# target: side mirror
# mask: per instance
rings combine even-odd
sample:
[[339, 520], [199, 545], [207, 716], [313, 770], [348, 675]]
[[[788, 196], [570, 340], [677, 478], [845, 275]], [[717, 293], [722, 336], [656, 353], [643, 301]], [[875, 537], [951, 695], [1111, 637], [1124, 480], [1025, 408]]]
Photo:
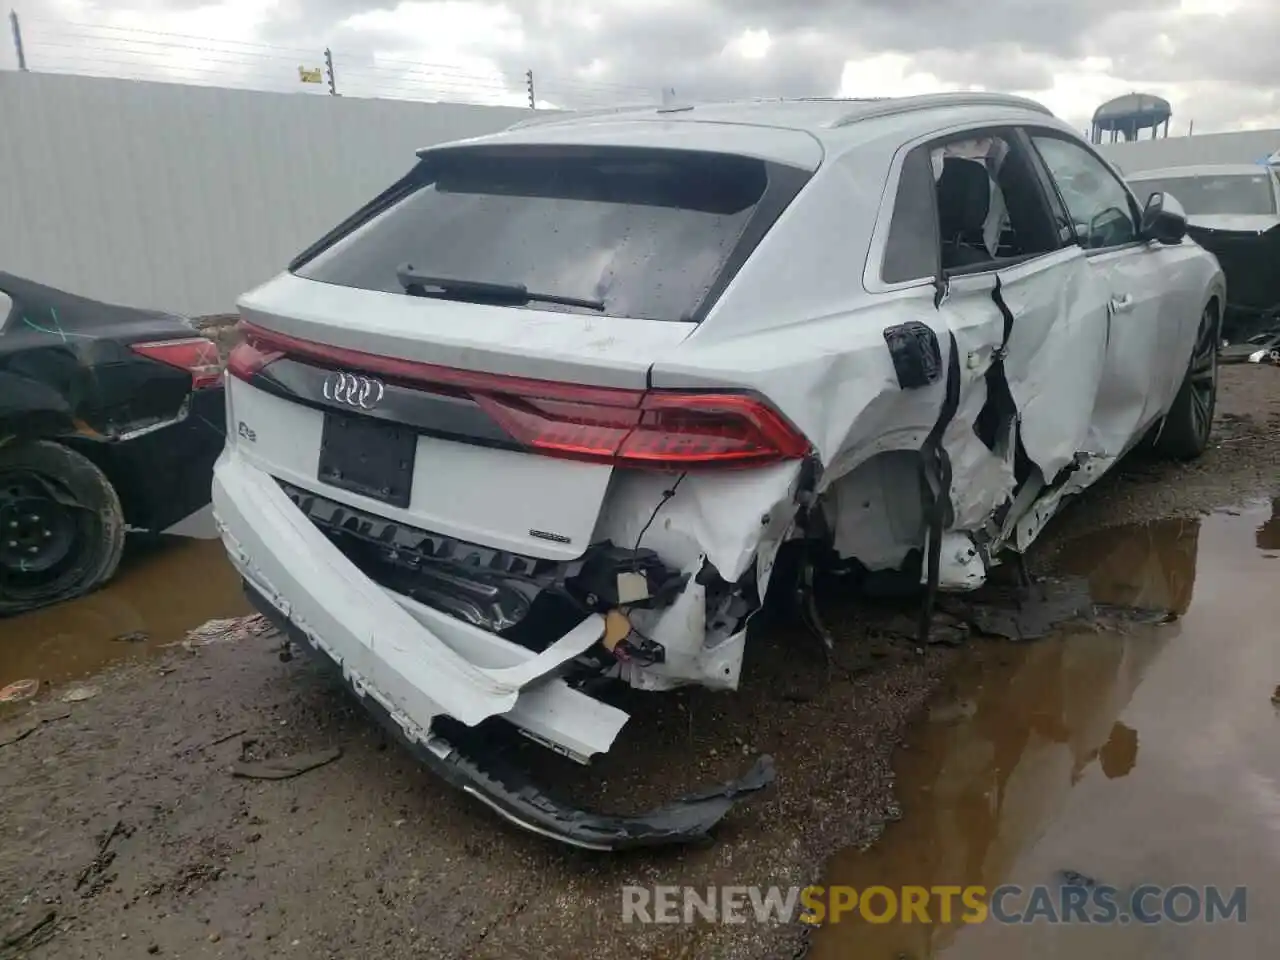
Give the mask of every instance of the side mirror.
[[1144, 239], [1153, 240], [1165, 244], [1180, 244], [1187, 234], [1187, 220], [1183, 208], [1172, 195], [1161, 192], [1154, 192], [1148, 198], [1141, 217], [1140, 233]]

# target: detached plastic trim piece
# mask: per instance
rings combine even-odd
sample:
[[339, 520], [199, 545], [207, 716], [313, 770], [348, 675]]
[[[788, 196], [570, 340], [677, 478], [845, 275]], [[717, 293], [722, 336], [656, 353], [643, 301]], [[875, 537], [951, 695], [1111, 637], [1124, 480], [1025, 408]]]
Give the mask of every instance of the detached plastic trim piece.
[[[607, 851], [709, 841], [711, 832], [739, 800], [761, 791], [775, 780], [776, 773], [772, 756], [762, 754], [742, 778], [689, 794], [649, 813], [631, 816], [604, 815], [576, 808], [550, 797], [527, 776], [478, 743], [451, 742], [433, 733], [428, 743], [410, 741], [387, 711], [371, 696], [357, 698], [378, 721], [432, 771], [522, 829], [580, 848]], [[242, 584], [250, 603], [298, 645], [340, 676], [338, 666], [311, 643], [310, 639], [247, 580]], [[355, 692], [343, 677], [343, 685]]]

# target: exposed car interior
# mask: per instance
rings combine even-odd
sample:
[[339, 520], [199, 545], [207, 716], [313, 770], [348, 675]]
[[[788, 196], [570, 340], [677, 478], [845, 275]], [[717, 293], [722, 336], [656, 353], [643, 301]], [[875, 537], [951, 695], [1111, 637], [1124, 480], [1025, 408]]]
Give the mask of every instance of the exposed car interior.
[[950, 143], [933, 149], [943, 270], [962, 270], [993, 262], [1050, 252], [1060, 245], [1046, 213], [1045, 204], [1025, 155], [1014, 149], [1002, 137]]
[[979, 161], [958, 157], [945, 157], [943, 163], [943, 171], [937, 182], [939, 224], [942, 247], [942, 261], [944, 269], [969, 266], [985, 263], [993, 259], [992, 252], [986, 247], [985, 234], [988, 218], [991, 212], [992, 185], [986, 166]]

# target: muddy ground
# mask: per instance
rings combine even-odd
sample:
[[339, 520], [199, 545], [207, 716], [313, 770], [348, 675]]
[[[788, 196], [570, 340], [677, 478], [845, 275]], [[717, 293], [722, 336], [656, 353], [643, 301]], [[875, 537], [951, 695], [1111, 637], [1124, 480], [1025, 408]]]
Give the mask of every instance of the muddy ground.
[[[758, 751], [774, 755], [779, 773], [775, 789], [734, 810], [712, 848], [610, 856], [573, 851], [514, 830], [429, 775], [306, 660], [281, 661], [276, 640], [264, 637], [166, 650], [94, 676], [95, 697], [66, 705], [56, 684], [0, 723], [0, 956], [67, 957], [415, 957], [771, 958], [795, 956], [803, 947], [800, 929], [753, 925], [646, 927], [622, 925], [620, 887], [625, 884], [793, 884], [817, 880], [827, 856], [842, 848], [870, 843], [898, 813], [891, 760], [899, 733], [964, 650], [868, 636], [856, 609], [830, 601], [823, 611], [840, 636], [838, 662], [829, 675], [813, 638], [790, 626], [762, 624], [749, 648], [738, 695], [699, 692], [642, 698], [613, 751], [587, 776], [551, 762], [602, 807], [630, 811], [745, 769]], [[1280, 491], [1280, 369], [1250, 365], [1224, 368], [1214, 449], [1193, 466], [1129, 462], [1053, 521], [1036, 561], [1044, 566], [1057, 545], [1076, 533], [1124, 521], [1192, 514]], [[232, 776], [234, 762], [294, 755], [339, 747], [339, 759], [290, 780], [260, 781]], [[3, 626], [5, 646], [26, 643], [11, 623]], [[244, 608], [228, 600], [226, 611], [200, 615], [238, 615]]]

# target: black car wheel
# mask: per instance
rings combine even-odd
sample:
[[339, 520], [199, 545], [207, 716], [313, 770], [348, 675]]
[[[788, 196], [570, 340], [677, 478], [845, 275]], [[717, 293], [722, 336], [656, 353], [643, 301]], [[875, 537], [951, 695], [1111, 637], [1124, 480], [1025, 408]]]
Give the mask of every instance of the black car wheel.
[[108, 580], [118, 567], [125, 540], [125, 522], [117, 493], [103, 472], [84, 456], [55, 442], [39, 441], [0, 447], [0, 616], [13, 614], [84, 594]]
[[1192, 356], [1182, 384], [1153, 444], [1154, 452], [1161, 457], [1178, 460], [1190, 460], [1199, 457], [1207, 447], [1212, 429], [1218, 380], [1219, 317], [1215, 304], [1208, 304], [1203, 311]]

